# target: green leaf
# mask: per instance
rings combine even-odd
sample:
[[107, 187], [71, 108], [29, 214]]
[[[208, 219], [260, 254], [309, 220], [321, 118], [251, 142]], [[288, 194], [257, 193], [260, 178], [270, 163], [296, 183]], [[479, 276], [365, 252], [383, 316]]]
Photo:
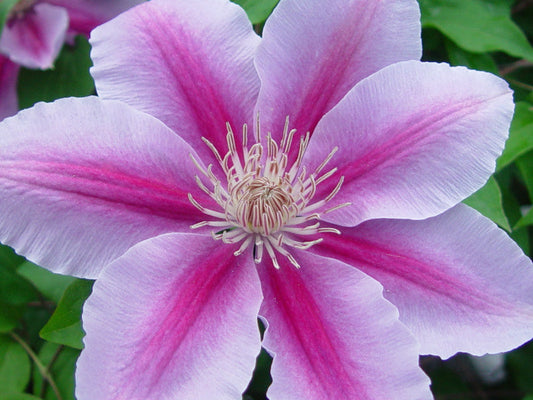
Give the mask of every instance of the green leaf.
[[55, 343], [62, 344], [78, 349], [82, 349], [83, 345], [82, 341], [84, 334], [81, 322], [81, 318], [82, 306], [92, 290], [93, 281], [78, 279], [71, 284], [65, 291], [54, 313], [46, 325], [40, 330], [40, 336], [44, 339]]
[[31, 283], [15, 271], [0, 264], [0, 302], [15, 305], [22, 305], [28, 302], [33, 301], [38, 299], [38, 295], [35, 289]]
[[81, 97], [90, 95], [94, 93], [94, 82], [89, 72], [92, 62], [89, 56], [90, 50], [90, 46], [87, 40], [81, 36], [77, 36], [75, 42], [75, 46], [65, 45], [62, 50], [58, 59], [56, 60], [54, 69], [45, 71], [22, 69], [19, 74], [19, 82], [18, 91], [20, 108], [27, 108], [39, 101], [45, 101], [49, 102], [59, 98], [72, 96], [77, 97]]
[[19, 0], [0, 0], [0, 36], [1, 34], [4, 26], [7, 21], [10, 12], [13, 7], [18, 1]]
[[511, 227], [507, 218], [504, 212], [503, 206], [502, 195], [499, 185], [495, 178], [491, 177], [483, 187], [464, 201], [464, 203], [475, 209], [509, 232], [511, 231]]
[[17, 254], [8, 246], [0, 245], [0, 264], [14, 270], [21, 264], [26, 260]]
[[77, 279], [71, 276], [55, 274], [28, 261], [26, 261], [17, 270], [18, 274], [24, 277], [31, 282], [38, 289], [40, 293], [48, 299], [53, 301], [57, 304], [68, 286], [74, 282]]
[[3, 393], [16, 392], [23, 392], [29, 382], [31, 374], [31, 365], [29, 357], [23, 347], [13, 339], [7, 335], [0, 335], [0, 387]]
[[26, 308], [25, 305], [15, 305], [4, 303], [0, 301], [0, 333], [8, 332], [14, 329], [18, 324], [18, 322], [22, 317]]
[[9, 394], [0, 394], [0, 400], [42, 400], [41, 398], [33, 396], [33, 395], [22, 393], [13, 393]]
[[515, 163], [523, 179], [527, 189], [530, 201], [533, 202], [533, 150], [517, 159]]
[[533, 105], [526, 102], [517, 102], [515, 108], [515, 114], [511, 125], [509, 138], [506, 143], [505, 148], [503, 153], [497, 161], [497, 170], [500, 170], [522, 155], [533, 149]]
[[509, 4], [487, 0], [419, 0], [422, 16], [422, 26], [427, 27], [432, 27], [439, 30], [465, 50], [476, 53], [481, 53], [491, 51], [502, 51], [513, 56], [533, 61], [533, 49], [519, 27], [511, 20]]
[[518, 229], [526, 226], [533, 225], [533, 207], [531, 207], [522, 218], [518, 221], [514, 227], [514, 229]]
[[[75, 400], [74, 394], [75, 382], [74, 378], [75, 366], [80, 351], [67, 347], [63, 347], [56, 344], [47, 342], [42, 347], [38, 355], [43, 364], [49, 368], [49, 371], [61, 396], [62, 400]], [[43, 389], [43, 384], [47, 385], [45, 386], [43, 399], [47, 400], [58, 400], [52, 388], [48, 383], [44, 382], [41, 375], [36, 368], [33, 375], [33, 394], [40, 394]]]
[[471, 69], [485, 71], [495, 74], [499, 74], [498, 68], [493, 58], [488, 53], [473, 53], [465, 50], [456, 45], [455, 43], [449, 40], [446, 40], [446, 48], [451, 66], [452, 65], [457, 66], [465, 66]]
[[250, 20], [254, 24], [261, 23], [265, 21], [279, 1], [280, 0], [233, 0], [235, 3], [240, 5], [246, 12]]

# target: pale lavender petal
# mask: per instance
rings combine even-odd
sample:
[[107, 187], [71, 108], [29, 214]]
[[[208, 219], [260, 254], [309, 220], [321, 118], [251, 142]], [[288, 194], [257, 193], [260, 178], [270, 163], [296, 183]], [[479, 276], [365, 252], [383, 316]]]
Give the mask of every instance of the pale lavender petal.
[[447, 358], [460, 351], [477, 355], [507, 351], [516, 347], [533, 337], [533, 265], [512, 240], [493, 223], [465, 205], [458, 205], [445, 213], [427, 220], [417, 221], [386, 220], [368, 221], [354, 228], [344, 228], [341, 237], [331, 237], [315, 247], [319, 254], [334, 257], [354, 266], [381, 282], [385, 289], [385, 297], [398, 307], [401, 321], [405, 323], [421, 342], [421, 353], [435, 354]]
[[63, 45], [68, 25], [68, 13], [62, 8], [43, 3], [35, 5], [32, 9], [20, 17], [13, 17], [5, 25], [0, 38], [0, 52], [6, 55], [14, 62], [28, 68], [43, 69], [47, 69], [52, 67]]
[[236, 138], [240, 144], [242, 124], [251, 122], [259, 85], [259, 81], [253, 65], [253, 58], [259, 39], [242, 9], [227, 0], [204, 0], [192, 2], [188, 0], [154, 0], [134, 8], [96, 29], [91, 35], [93, 67], [92, 71], [99, 95], [104, 98], [121, 100], [158, 118], [190, 143], [205, 160], [212, 159], [213, 155], [200, 137], [208, 138], [221, 152], [226, 150], [226, 122], [230, 123], [237, 133]]
[[17, 87], [18, 74], [20, 67], [16, 64], [12, 62], [7, 58], [1, 55], [0, 56], [0, 121], [6, 117], [13, 115], [17, 112], [18, 108]]
[[70, 22], [69, 27], [69, 31], [88, 36], [93, 28], [113, 18], [128, 9], [144, 2], [146, 0], [46, 0], [46, 2], [66, 9], [68, 13]]
[[325, 3], [321, 0], [282, 0], [265, 24], [263, 39], [258, 51], [256, 63], [262, 84], [257, 108], [264, 132], [271, 131], [275, 139], [280, 137], [286, 117], [290, 117], [290, 126], [297, 129], [299, 133], [312, 132], [321, 117], [335, 105], [357, 82], [384, 67], [397, 61], [419, 59], [421, 55], [420, 24], [420, 14], [418, 4], [415, 0], [357, 0], [348, 2], [341, 0], [332, 0]]
[[121, 103], [91, 97], [80, 99], [63, 99], [50, 104], [39, 103], [34, 108], [20, 112], [17, 116], [5, 119], [0, 126], [0, 240], [31, 260], [53, 271], [85, 277], [95, 277], [104, 265], [119, 256], [135, 243], [165, 232], [190, 231], [188, 226], [206, 218], [188, 201], [187, 193], [192, 192], [199, 201], [208, 206], [211, 201], [196, 185], [193, 175], [198, 172], [187, 156], [195, 151], [158, 120]]
[[77, 400], [93, 400], [202, 399], [239, 400], [251, 377], [255, 362], [261, 346], [257, 322], [257, 315], [262, 298], [259, 280], [251, 258], [234, 257], [231, 247], [206, 236], [179, 234], [168, 234], [138, 244], [104, 270], [85, 305], [83, 315], [83, 327], [86, 333], [85, 347], [77, 363]]
[[[309, 146], [304, 162], [312, 171], [334, 147], [340, 148], [328, 166], [340, 168], [336, 175], [345, 177], [341, 191], [328, 206], [348, 202], [352, 205], [325, 215], [324, 219], [345, 226], [354, 225], [368, 219], [379, 218], [398, 218], [421, 219], [436, 215], [455, 205], [484, 185], [495, 168], [495, 160], [501, 154], [508, 132], [514, 108], [512, 93], [506, 82], [488, 73], [440, 64], [409, 61], [389, 66], [358, 84], [319, 124]], [[330, 179], [318, 187], [317, 197], [325, 197], [336, 183], [336, 179]]]
[[270, 400], [292, 400], [311, 399], [316, 400], [349, 399], [367, 400], [384, 399], [407, 400], [432, 399], [428, 384], [429, 380], [418, 367], [418, 345], [406, 328], [398, 320], [398, 311], [382, 297], [382, 288], [375, 280], [343, 263], [304, 252], [298, 252], [297, 257], [302, 266], [298, 270], [284, 258], [279, 260], [282, 267], [277, 271], [269, 261], [258, 267], [265, 299], [260, 314], [268, 322], [263, 345], [274, 357], [271, 372], [273, 382], [268, 392]]

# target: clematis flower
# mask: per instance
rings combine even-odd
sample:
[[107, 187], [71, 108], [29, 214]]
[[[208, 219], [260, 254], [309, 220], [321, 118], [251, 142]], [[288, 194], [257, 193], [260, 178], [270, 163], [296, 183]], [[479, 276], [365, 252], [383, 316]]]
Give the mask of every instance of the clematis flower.
[[75, 35], [81, 34], [87, 36], [93, 28], [112, 18], [127, 9], [141, 3], [142, 0], [19, 0], [12, 9], [0, 36], [0, 119], [15, 114], [18, 108], [16, 93], [16, 85], [20, 66], [33, 69], [47, 69], [52, 67], [65, 41], [72, 41]]
[[[421, 52], [419, 12], [416, 0], [331, 0], [326, 11], [319, 0], [281, 0], [264, 27], [262, 39], [255, 34], [243, 10], [226, 0], [153, 0], [128, 11], [92, 31], [94, 75], [99, 98], [63, 99], [26, 110], [0, 123], [0, 241], [51, 271], [98, 279], [84, 309], [85, 347], [77, 363], [77, 399], [239, 399], [247, 386], [261, 345], [273, 356], [269, 399], [431, 399], [427, 379], [417, 365], [419, 352], [449, 357], [459, 350], [479, 354], [510, 350], [533, 336], [533, 276], [531, 262], [509, 238], [491, 222], [460, 202], [482, 186], [492, 173], [507, 136], [513, 111], [512, 94], [506, 83], [491, 74], [418, 61]], [[257, 326], [258, 316], [267, 328], [262, 339]]]

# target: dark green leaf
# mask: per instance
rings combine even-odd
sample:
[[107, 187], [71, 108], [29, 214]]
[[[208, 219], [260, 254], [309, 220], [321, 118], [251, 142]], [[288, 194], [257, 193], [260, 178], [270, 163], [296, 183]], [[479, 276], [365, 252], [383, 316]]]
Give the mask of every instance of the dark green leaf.
[[[53, 343], [45, 343], [41, 349], [38, 355], [43, 364], [48, 367], [51, 376], [61, 396], [62, 400], [75, 400], [74, 393], [75, 382], [74, 379], [75, 365], [80, 351], [67, 347], [63, 347]], [[33, 376], [33, 392], [37, 395], [44, 393], [43, 399], [47, 400], [57, 400], [57, 396], [49, 383], [43, 381], [41, 374], [35, 368]]]
[[530, 202], [533, 202], [533, 151], [532, 151], [519, 158], [515, 161], [517, 167], [523, 179], [527, 189], [529, 196]]
[[243, 7], [252, 23], [256, 24], [264, 22], [271, 13], [274, 8], [277, 4], [279, 0], [232, 0], [236, 3]]
[[8, 246], [0, 245], [0, 264], [13, 270], [17, 268], [21, 264], [26, 260], [17, 254]]
[[486, 185], [464, 201], [464, 203], [477, 210], [503, 228], [510, 232], [511, 231], [511, 227], [503, 209], [502, 195], [498, 183], [494, 177], [491, 177], [486, 184]]
[[33, 301], [38, 299], [38, 295], [35, 289], [31, 283], [15, 271], [0, 264], [0, 302], [15, 305], [22, 305], [28, 302]]
[[0, 36], [1, 34], [4, 26], [7, 21], [10, 12], [13, 7], [18, 1], [19, 0], [0, 0]]
[[22, 317], [24, 313], [26, 307], [23, 305], [14, 305], [0, 302], [0, 332], [8, 332], [12, 330], [17, 326], [18, 322]]
[[525, 214], [516, 224], [513, 229], [516, 229], [531, 225], [533, 225], [533, 207], [531, 207]]
[[39, 290], [42, 295], [56, 303], [58, 303], [66, 288], [76, 280], [76, 278], [69, 276], [55, 274], [28, 261], [26, 261], [17, 270], [18, 274], [26, 278]]
[[56, 60], [54, 69], [45, 71], [21, 69], [19, 76], [18, 95], [19, 93], [19, 104], [20, 108], [27, 108], [39, 101], [45, 101], [49, 102], [59, 98], [72, 96], [79, 97], [88, 96], [94, 92], [94, 81], [89, 73], [89, 69], [92, 64], [89, 56], [90, 46], [88, 42], [85, 38], [78, 36], [75, 42], [75, 46], [65, 45], [58, 59]]
[[509, 138], [506, 143], [504, 152], [497, 161], [497, 169], [499, 170], [506, 166], [520, 156], [533, 149], [533, 105], [525, 102], [517, 102], [515, 108], [515, 114], [511, 125]]
[[22, 346], [8, 335], [0, 335], [0, 387], [3, 393], [16, 392], [23, 392], [29, 382], [31, 374], [31, 364], [28, 355]]
[[78, 279], [67, 288], [62, 296], [54, 313], [48, 322], [40, 332], [40, 336], [44, 339], [55, 343], [62, 344], [79, 349], [83, 348], [82, 340], [84, 335], [81, 322], [81, 318], [82, 306], [86, 299], [91, 293], [93, 281]]
[[498, 50], [519, 58], [523, 58], [533, 61], [533, 49], [519, 27], [511, 20], [509, 5], [487, 0], [419, 0], [422, 14], [422, 23], [424, 27], [433, 27], [439, 30], [465, 50], [476, 53]]
[[41, 400], [41, 398], [31, 395], [23, 393], [12, 393], [10, 394], [0, 394], [0, 400]]
[[491, 56], [486, 53], [473, 53], [465, 50], [457, 46], [454, 42], [447, 40], [446, 43], [446, 47], [450, 63], [455, 66], [465, 66], [472, 69], [490, 72], [495, 74], [499, 73], [497, 65]]

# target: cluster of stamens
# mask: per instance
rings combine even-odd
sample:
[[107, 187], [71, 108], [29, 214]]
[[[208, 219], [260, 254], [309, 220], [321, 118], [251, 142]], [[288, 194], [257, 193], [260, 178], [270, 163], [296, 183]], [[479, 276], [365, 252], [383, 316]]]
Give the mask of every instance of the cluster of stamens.
[[289, 166], [289, 154], [296, 130], [289, 130], [287, 118], [279, 147], [269, 133], [266, 138], [266, 156], [260, 140], [259, 125], [256, 130], [256, 142], [248, 149], [248, 132], [247, 125], [243, 125], [242, 146], [242, 161], [236, 147], [235, 136], [228, 122], [227, 127], [227, 139], [228, 151], [223, 158], [213, 144], [203, 137], [203, 140], [214, 154], [227, 179], [225, 186], [215, 175], [211, 164], [205, 169], [191, 156], [197, 168], [210, 183], [211, 189], [196, 175], [196, 181], [201, 190], [208, 194], [224, 211], [215, 211], [202, 206], [189, 193], [189, 201], [202, 212], [216, 220], [202, 221], [190, 227], [194, 229], [206, 226], [216, 227], [212, 237], [225, 243], [242, 243], [234, 255], [241, 255], [248, 247], [253, 246], [254, 262], [259, 263], [262, 259], [264, 251], [269, 255], [275, 267], [279, 268], [276, 252], [286, 257], [299, 269], [298, 263], [287, 248], [306, 249], [320, 242], [323, 238], [304, 240], [300, 237], [313, 236], [325, 232], [340, 233], [337, 229], [320, 227], [320, 215], [330, 212], [348, 204], [341, 204], [318, 213], [339, 191], [343, 182], [342, 176], [330, 194], [323, 199], [312, 202], [318, 185], [336, 172], [337, 168], [321, 173], [338, 148], [333, 149], [326, 158], [312, 173], [308, 174], [302, 160], [309, 142], [309, 133], [301, 138], [295, 161]]

